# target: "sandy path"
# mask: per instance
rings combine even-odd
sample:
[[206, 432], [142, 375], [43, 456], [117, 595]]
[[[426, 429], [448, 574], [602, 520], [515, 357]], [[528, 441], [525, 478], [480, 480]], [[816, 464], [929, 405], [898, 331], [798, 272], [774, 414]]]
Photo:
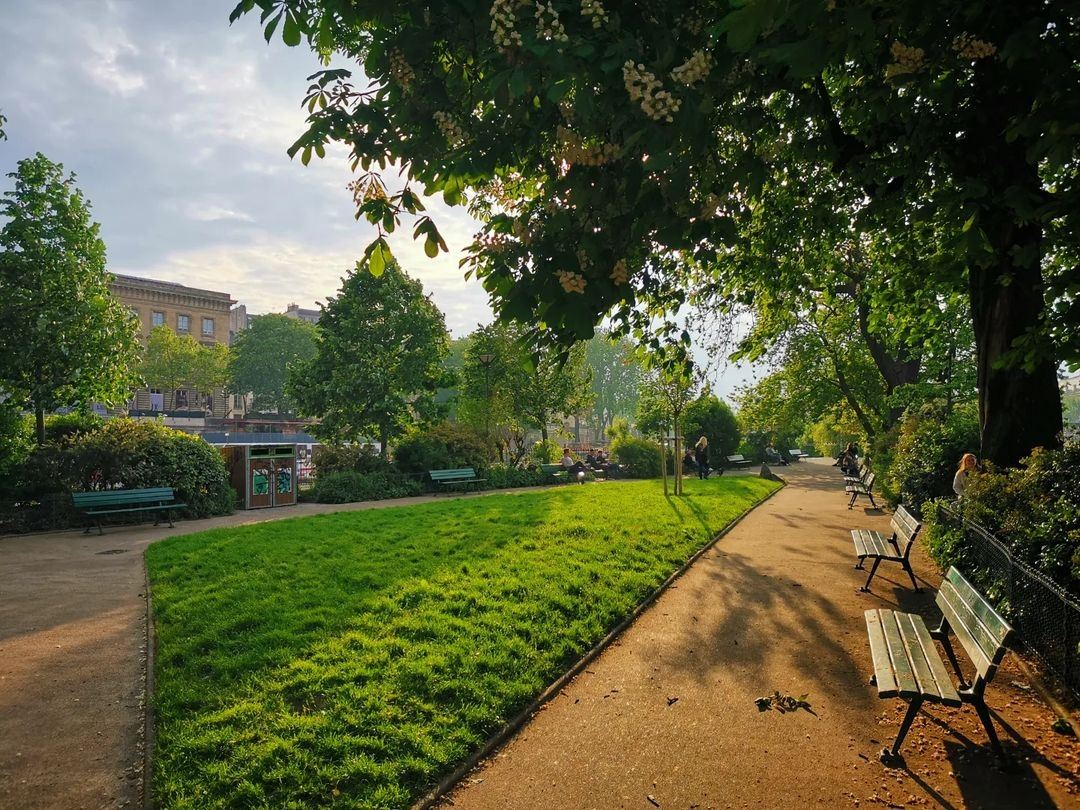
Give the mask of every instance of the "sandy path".
[[[871, 669], [862, 613], [866, 608], [892, 606], [933, 613], [931, 593], [915, 594], [899, 566], [881, 567], [871, 595], [858, 593], [866, 573], [854, 570], [850, 527], [887, 528], [888, 516], [846, 507], [838, 471], [822, 463], [803, 463], [781, 471], [791, 484], [749, 515], [608, 649], [541, 711], [495, 756], [468, 776], [444, 804], [458, 808], [651, 808], [927, 806], [1027, 808], [1077, 805], [1078, 745], [1047, 730], [1053, 717], [1023, 686], [1014, 662], [1001, 671], [987, 702], [1008, 725], [1003, 735], [1017, 763], [1006, 775], [981, 746], [986, 740], [973, 710], [932, 709], [933, 719], [918, 719], [904, 746], [909, 770], [885, 770], [875, 757], [895, 735], [903, 707], [899, 701], [881, 701], [867, 682]], [[814, 713], [758, 712], [753, 699], [774, 691], [809, 697]], [[938, 582], [933, 567], [919, 548], [914, 567], [926, 584]]]

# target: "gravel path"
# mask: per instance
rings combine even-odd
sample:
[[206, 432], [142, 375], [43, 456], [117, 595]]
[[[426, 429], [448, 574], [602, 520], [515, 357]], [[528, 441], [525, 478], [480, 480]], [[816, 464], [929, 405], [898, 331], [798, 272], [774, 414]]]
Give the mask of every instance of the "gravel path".
[[[845, 807], [1076, 807], [1080, 746], [1048, 730], [1054, 716], [1034, 697], [1011, 655], [988, 695], [988, 703], [1004, 722], [1004, 738], [1017, 764], [1003, 774], [983, 747], [986, 738], [973, 711], [934, 708], [917, 721], [905, 744], [908, 770], [886, 770], [876, 759], [881, 748], [895, 737], [903, 707], [900, 701], [879, 700], [867, 681], [872, 672], [862, 612], [876, 606], [934, 613], [932, 593], [915, 594], [899, 566], [879, 569], [872, 595], [858, 592], [866, 573], [854, 570], [850, 527], [887, 528], [888, 516], [874, 510], [846, 509], [839, 473], [825, 463], [807, 462], [778, 470], [790, 485], [749, 515], [683, 576], [606, 651], [537, 714], [501, 751], [466, 777], [442, 806], [459, 808], [565, 808], [606, 810], [610, 808]], [[813, 712], [759, 712], [753, 700], [776, 690], [797, 697], [807, 693]], [[913, 564], [924, 585], [938, 582], [935, 568], [919, 549]]]

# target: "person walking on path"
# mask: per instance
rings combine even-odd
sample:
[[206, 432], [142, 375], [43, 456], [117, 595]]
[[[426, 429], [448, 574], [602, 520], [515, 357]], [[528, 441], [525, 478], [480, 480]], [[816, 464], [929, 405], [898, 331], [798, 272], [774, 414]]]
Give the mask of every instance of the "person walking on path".
[[971, 453], [965, 453], [961, 459], [953, 480], [953, 490], [958, 498], [962, 497], [965, 490], [970, 472], [974, 470], [977, 464], [977, 459], [975, 455]]
[[708, 440], [705, 436], [701, 436], [695, 446], [694, 456], [697, 464], [699, 478], [703, 480], [707, 478], [709, 474]]

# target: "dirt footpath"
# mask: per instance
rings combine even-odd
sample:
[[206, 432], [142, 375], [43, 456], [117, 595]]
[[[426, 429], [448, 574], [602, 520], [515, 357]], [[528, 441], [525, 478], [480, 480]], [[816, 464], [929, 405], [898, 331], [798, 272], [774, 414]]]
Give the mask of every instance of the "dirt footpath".
[[[887, 606], [934, 615], [932, 591], [915, 595], [900, 566], [881, 566], [870, 595], [858, 592], [867, 573], [854, 569], [851, 527], [887, 528], [888, 516], [875, 510], [847, 510], [839, 472], [823, 463], [804, 463], [778, 470], [791, 484], [746, 518], [651, 607], [622, 637], [538, 713], [499, 753], [468, 776], [442, 805], [458, 808], [597, 808], [691, 808], [896, 807], [998, 808], [1078, 807], [1080, 745], [1049, 730], [1055, 716], [1037, 698], [1011, 654], [986, 696], [1013, 764], [1003, 773], [985, 746], [986, 737], [973, 710], [933, 707], [916, 721], [905, 743], [906, 769], [886, 769], [877, 760], [879, 750], [894, 739], [905, 705], [900, 700], [879, 700], [868, 679], [872, 671], [862, 611]], [[759, 711], [754, 699], [776, 691], [798, 697], [806, 693], [812, 711]], [[936, 585], [940, 577], [920, 549], [913, 551], [915, 570], [924, 585]]]
[[171, 536], [214, 528], [339, 511], [349, 511], [425, 502], [433, 498], [410, 498], [341, 505], [303, 504], [289, 508], [243, 512], [221, 518], [177, 523], [175, 529], [150, 525], [106, 528], [104, 536], [74, 531], [0, 538], [0, 809], [9, 810], [140, 807], [143, 801], [143, 745], [146, 653], [146, 608], [143, 552], [148, 544]]

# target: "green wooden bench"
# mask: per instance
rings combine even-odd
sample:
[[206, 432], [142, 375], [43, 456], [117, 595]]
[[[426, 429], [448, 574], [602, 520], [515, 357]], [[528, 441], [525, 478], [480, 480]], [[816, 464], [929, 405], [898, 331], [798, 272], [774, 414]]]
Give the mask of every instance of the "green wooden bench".
[[798, 448], [788, 449], [788, 456], [793, 462], [797, 462], [804, 458], [808, 457], [808, 454], [804, 453], [801, 449]]
[[547, 474], [560, 481], [569, 481], [569, 476], [565, 467], [561, 464], [541, 464], [540, 468], [543, 473]]
[[859, 496], [867, 497], [874, 508], [878, 508], [872, 492], [875, 481], [875, 474], [869, 471], [861, 481], [854, 481], [848, 482], [845, 486], [845, 490], [850, 496], [848, 505], [848, 509], [852, 508]]
[[920, 591], [909, 561], [910, 551], [923, 525], [902, 505], [894, 512], [891, 521], [892, 536], [887, 537], [880, 532], [864, 529], [853, 529], [851, 534], [858, 558], [857, 568], [864, 568], [864, 563], [867, 558], [875, 560], [862, 591], [868, 591], [881, 561], [899, 562], [910, 577], [915, 591]]
[[860, 482], [865, 483], [865, 478], [870, 474], [871, 470], [870, 466], [864, 457], [858, 461], [857, 473], [853, 475], [844, 472], [843, 476], [845, 483], [851, 483]]
[[106, 515], [142, 512], [153, 512], [157, 514], [154, 525], [158, 526], [164, 518], [173, 527], [170, 511], [186, 507], [186, 504], [177, 502], [172, 487], [133, 489], [125, 490], [121, 489], [74, 493], [72, 495], [73, 505], [90, 519], [91, 523], [83, 531], [88, 534], [93, 525], [97, 525], [98, 533], [102, 534], [102, 518]]
[[745, 458], [741, 453], [736, 455], [730, 455], [726, 457], [726, 462], [729, 467], [737, 468], [751, 465], [755, 462]]
[[471, 484], [478, 484], [486, 481], [486, 479], [478, 478], [474, 469], [470, 467], [466, 468], [432, 470], [428, 472], [433, 483], [439, 484], [444, 487], [455, 487], [457, 486], [466, 487]]
[[[954, 568], [949, 568], [938, 592], [936, 602], [943, 615], [937, 630], [929, 631], [921, 616], [884, 609], [867, 610], [865, 616], [875, 674], [871, 682], [876, 685], [880, 698], [899, 697], [908, 701], [909, 706], [893, 746], [881, 752], [883, 762], [898, 761], [900, 748], [913, 719], [924, 701], [957, 707], [969, 702], [974, 706], [996, 753], [1002, 758], [1003, 753], [984, 700], [985, 687], [992, 680], [1013, 636], [1013, 629], [983, 596]], [[969, 682], [964, 676], [952, 647], [950, 633], [957, 638], [974, 667], [974, 678]], [[955, 687], [932, 640], [940, 642], [960, 682]]]

